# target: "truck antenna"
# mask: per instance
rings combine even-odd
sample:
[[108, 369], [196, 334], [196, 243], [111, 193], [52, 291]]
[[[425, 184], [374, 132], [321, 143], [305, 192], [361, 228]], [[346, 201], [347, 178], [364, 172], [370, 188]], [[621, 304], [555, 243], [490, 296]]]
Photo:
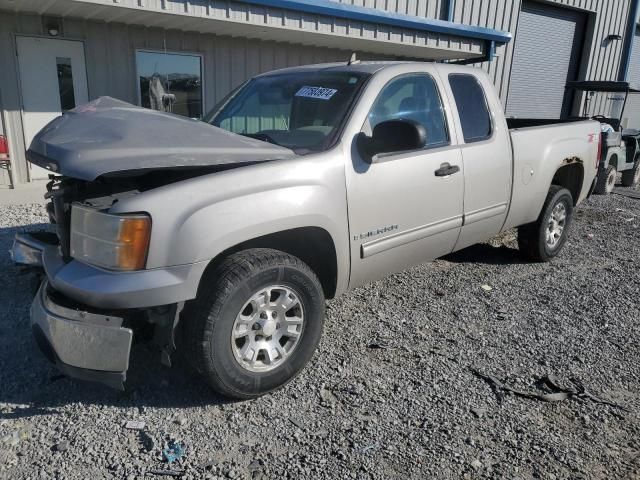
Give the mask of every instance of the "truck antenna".
[[356, 64], [360, 63], [360, 60], [357, 59], [356, 52], [352, 52], [351, 56], [347, 64], [348, 65]]

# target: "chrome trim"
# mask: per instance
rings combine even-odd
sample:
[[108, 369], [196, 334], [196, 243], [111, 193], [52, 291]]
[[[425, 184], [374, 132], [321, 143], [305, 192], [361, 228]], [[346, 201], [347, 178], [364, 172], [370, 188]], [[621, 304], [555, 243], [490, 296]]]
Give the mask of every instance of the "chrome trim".
[[401, 232], [366, 243], [361, 246], [361, 258], [366, 258], [390, 249], [448, 231], [462, 226], [463, 220], [463, 215], [457, 216], [442, 220]]
[[132, 343], [133, 333], [131, 329], [122, 328], [122, 318], [94, 313], [81, 309], [69, 308], [58, 304], [47, 294], [48, 282], [44, 280], [31, 306], [31, 323], [38, 326], [58, 358], [63, 364], [73, 367], [91, 370], [113, 372], [124, 372], [128, 369], [129, 361], [129, 355]]
[[499, 204], [472, 211], [464, 215], [464, 225], [468, 225], [480, 221], [485, 220], [489, 218], [503, 214], [507, 211], [507, 203], [506, 202]]

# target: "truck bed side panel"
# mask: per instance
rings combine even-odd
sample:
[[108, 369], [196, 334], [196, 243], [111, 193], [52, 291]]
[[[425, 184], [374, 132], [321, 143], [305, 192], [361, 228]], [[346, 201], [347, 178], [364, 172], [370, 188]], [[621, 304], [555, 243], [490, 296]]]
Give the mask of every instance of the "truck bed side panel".
[[573, 123], [510, 130], [514, 160], [513, 194], [509, 212], [503, 230], [535, 221], [540, 213], [547, 193], [557, 170], [567, 164], [577, 162], [584, 167], [584, 177], [580, 193], [576, 201], [576, 205], [586, 198], [596, 173], [598, 144], [600, 132], [598, 121], [585, 121]]

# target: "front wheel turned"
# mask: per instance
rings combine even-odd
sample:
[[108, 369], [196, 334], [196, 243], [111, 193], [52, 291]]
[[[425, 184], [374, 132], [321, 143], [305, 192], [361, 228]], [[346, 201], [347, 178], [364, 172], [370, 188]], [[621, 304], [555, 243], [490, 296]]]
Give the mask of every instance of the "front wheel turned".
[[528, 257], [536, 261], [549, 261], [558, 254], [566, 242], [573, 215], [573, 199], [571, 193], [565, 188], [553, 184], [548, 193], [539, 217], [536, 222], [518, 227], [518, 242], [520, 251]]
[[313, 271], [298, 258], [276, 250], [266, 249], [252, 249], [230, 255], [203, 277], [197, 298], [185, 308], [183, 315], [184, 339], [188, 359], [218, 393], [230, 398], [247, 399], [256, 397], [281, 387], [296, 376], [311, 358], [320, 340], [324, 318], [324, 296], [321, 284]]

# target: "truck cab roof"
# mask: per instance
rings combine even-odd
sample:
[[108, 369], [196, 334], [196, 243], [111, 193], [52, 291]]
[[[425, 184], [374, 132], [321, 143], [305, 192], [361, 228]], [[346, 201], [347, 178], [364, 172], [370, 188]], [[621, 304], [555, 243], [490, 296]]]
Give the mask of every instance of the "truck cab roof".
[[401, 65], [418, 64], [424, 65], [425, 62], [389, 61], [359, 61], [349, 64], [346, 62], [338, 62], [318, 64], [302, 66], [290, 67], [285, 68], [264, 73], [257, 77], [264, 77], [285, 74], [306, 73], [316, 71], [351, 72], [356, 73], [364, 73], [373, 74], [383, 69]]

